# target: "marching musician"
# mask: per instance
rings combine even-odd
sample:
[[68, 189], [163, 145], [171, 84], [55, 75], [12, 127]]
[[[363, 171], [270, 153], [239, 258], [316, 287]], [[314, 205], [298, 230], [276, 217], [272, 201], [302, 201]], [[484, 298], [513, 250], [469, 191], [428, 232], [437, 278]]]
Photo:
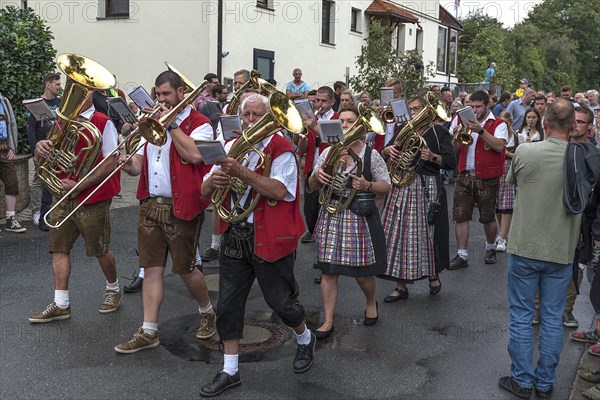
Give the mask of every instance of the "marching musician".
[[[120, 304], [122, 294], [118, 282], [115, 257], [109, 249], [111, 232], [109, 210], [112, 198], [120, 192], [120, 173], [116, 173], [75, 213], [58, 228], [50, 228], [48, 246], [51, 254], [55, 287], [54, 301], [47, 306], [45, 310], [28, 317], [31, 323], [43, 323], [70, 318], [69, 280], [71, 269], [70, 253], [74, 243], [81, 234], [84, 238], [87, 257], [97, 258], [106, 279], [106, 289], [102, 303], [99, 308], [99, 313], [110, 313], [116, 311]], [[49, 217], [50, 225], [55, 225], [60, 222], [104, 180], [117, 167], [117, 158], [114, 154], [114, 149], [118, 144], [117, 130], [109, 117], [94, 110], [91, 97], [82, 105], [79, 120], [91, 122], [102, 135], [102, 149], [94, 163], [97, 164], [106, 157], [110, 158], [96, 172], [85, 179], [74, 193], [75, 198], [62, 202], [54, 209]], [[34, 158], [36, 164], [43, 158], [47, 158], [52, 149], [52, 141], [42, 140], [37, 143]], [[64, 194], [72, 189], [78, 182], [73, 176], [64, 173], [57, 176], [61, 181], [61, 189]], [[74, 150], [76, 154], [87, 145], [85, 140], [80, 136]], [[83, 129], [83, 133], [93, 141], [93, 136], [87, 129]], [[76, 168], [83, 162], [84, 156], [79, 156]]]
[[[230, 197], [246, 209], [256, 194], [262, 195], [254, 209], [243, 221], [230, 223], [221, 222], [222, 241], [220, 256], [220, 273], [217, 330], [224, 347], [224, 367], [211, 382], [203, 386], [200, 391], [201, 396], [212, 397], [241, 384], [238, 362], [239, 344], [243, 331], [246, 300], [256, 277], [267, 303], [281, 319], [285, 325], [294, 329], [298, 345], [293, 367], [295, 373], [304, 373], [312, 366], [316, 339], [305, 323], [305, 311], [298, 299], [299, 292], [293, 269], [297, 242], [305, 229], [299, 209], [300, 202], [297, 164], [291, 143], [277, 132], [254, 145], [271, 158], [271, 169], [268, 176], [262, 176], [262, 168], [255, 169], [260, 158], [255, 151], [249, 152], [249, 164], [244, 166], [236, 159], [229, 157], [217, 163], [207, 176], [202, 186], [202, 195], [209, 198], [216, 189], [227, 189], [232, 179], [239, 179], [249, 187], [240, 199], [235, 193], [225, 199], [223, 207], [230, 209]], [[269, 112], [268, 98], [258, 94], [252, 94], [242, 102], [242, 129], [248, 129]], [[227, 152], [236, 143], [238, 139], [225, 145]]]
[[489, 96], [485, 91], [477, 91], [471, 95], [469, 106], [473, 109], [477, 122], [467, 122], [466, 127], [470, 132], [473, 142], [470, 146], [458, 143], [457, 136], [461, 130], [458, 117], [453, 122], [449, 130], [454, 134], [453, 144], [458, 153], [458, 176], [454, 190], [453, 213], [457, 245], [457, 256], [452, 259], [448, 269], [453, 270], [468, 267], [468, 252], [467, 248], [469, 232], [469, 222], [472, 218], [474, 205], [477, 204], [479, 211], [479, 222], [483, 224], [486, 238], [484, 264], [496, 264], [495, 240], [498, 228], [495, 218], [496, 199], [499, 185], [498, 179], [503, 175], [504, 169], [505, 147], [508, 142], [508, 130], [506, 122], [492, 114], [487, 107]]
[[[206, 339], [215, 334], [215, 313], [210, 301], [204, 276], [195, 266], [195, 254], [205, 210], [211, 200], [201, 199], [200, 190], [207, 169], [193, 140], [214, 140], [214, 133], [210, 120], [188, 105], [166, 123], [167, 139], [165, 145], [159, 146], [147, 142], [130, 161], [123, 165], [123, 169], [132, 176], [141, 175], [136, 196], [140, 201], [138, 232], [139, 265], [144, 266], [145, 273], [142, 291], [144, 317], [142, 327], [134, 334], [132, 339], [115, 347], [115, 352], [127, 354], [159, 346], [158, 327], [159, 310], [163, 299], [165, 266], [167, 261], [167, 253], [171, 254], [173, 272], [180, 275], [189, 291], [199, 305], [200, 325], [195, 338]], [[157, 119], [184, 100], [184, 83], [179, 75], [171, 71], [164, 71], [155, 80], [155, 92], [163, 113]], [[152, 114], [151, 108], [143, 111]], [[121, 163], [126, 156], [120, 156]]]
[[[421, 136], [426, 144], [420, 151], [412, 166], [416, 174], [411, 182], [403, 186], [393, 185], [383, 213], [383, 223], [388, 250], [387, 269], [381, 278], [397, 282], [396, 286], [390, 294], [384, 298], [385, 302], [391, 303], [408, 298], [408, 290], [406, 285], [428, 277], [431, 296], [437, 294], [442, 289], [438, 274], [449, 265], [449, 230], [447, 200], [445, 188], [441, 182], [440, 169], [451, 170], [456, 167], [456, 158], [448, 130], [440, 125], [431, 125], [410, 134]], [[406, 103], [412, 119], [425, 108], [425, 99], [419, 96], [413, 96]], [[397, 161], [401, 155], [400, 150], [393, 144], [384, 148], [382, 152], [383, 159]], [[438, 214], [434, 221], [427, 221], [432, 202], [439, 204]]]
[[[338, 275], [354, 277], [366, 297], [366, 308], [364, 314], [364, 325], [373, 326], [379, 318], [375, 296], [375, 275], [385, 272], [386, 260], [386, 249], [380, 217], [375, 205], [375, 195], [384, 196], [390, 189], [390, 180], [385, 163], [379, 153], [364, 143], [364, 135], [348, 145], [348, 153], [352, 153], [354, 157], [345, 154], [339, 161], [345, 161], [346, 169], [333, 176], [327, 171], [324, 165], [331, 147], [325, 149], [319, 158], [316, 168], [308, 181], [311, 189], [327, 191], [333, 180], [345, 179], [345, 189], [341, 194], [333, 193], [331, 197], [332, 206], [337, 206], [338, 202], [342, 202], [353, 189], [371, 195], [366, 202], [370, 210], [358, 210], [354, 208], [354, 201], [359, 201], [357, 193], [350, 207], [335, 213], [329, 212], [325, 204], [321, 206], [315, 229], [315, 238], [318, 244], [318, 268], [322, 271], [321, 292], [323, 300], [324, 316], [323, 324], [316, 330], [315, 335], [320, 339], [326, 339], [334, 330], [334, 312], [338, 289]], [[341, 108], [339, 116], [346, 136], [348, 130], [360, 117], [357, 107]], [[358, 164], [356, 157], [362, 161]], [[358, 171], [359, 164], [362, 169]]]

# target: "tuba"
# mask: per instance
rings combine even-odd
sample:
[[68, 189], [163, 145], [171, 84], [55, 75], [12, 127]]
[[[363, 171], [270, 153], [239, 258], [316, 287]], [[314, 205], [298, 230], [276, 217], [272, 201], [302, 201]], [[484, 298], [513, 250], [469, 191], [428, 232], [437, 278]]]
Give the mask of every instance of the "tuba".
[[385, 129], [384, 123], [379, 114], [363, 103], [359, 103], [358, 107], [359, 113], [359, 118], [344, 134], [344, 140], [331, 146], [323, 165], [323, 168], [326, 173], [332, 176], [332, 182], [321, 189], [319, 195], [319, 202], [328, 212], [333, 214], [346, 210], [350, 204], [356, 193], [356, 189], [352, 189], [348, 191], [347, 185], [348, 181], [348, 177], [346, 161], [341, 157], [349, 155], [355, 160], [355, 166], [350, 172], [356, 170], [356, 174], [360, 176], [362, 172], [362, 162], [349, 148], [352, 143], [361, 138], [369, 131], [372, 131], [379, 135], [385, 135]]
[[398, 186], [405, 186], [411, 183], [416, 176], [416, 172], [414, 168], [415, 161], [417, 161], [421, 150], [427, 145], [419, 132], [434, 123], [441, 120], [446, 122], [450, 120], [450, 114], [448, 109], [443, 100], [433, 92], [427, 92], [425, 108], [404, 126], [395, 139], [394, 145], [401, 153], [399, 160], [395, 162], [391, 157], [387, 163], [388, 171], [392, 182]]
[[[60, 105], [56, 112], [57, 117], [48, 137], [52, 142], [53, 146], [49, 155], [40, 161], [38, 172], [41, 181], [54, 197], [61, 197], [61, 176], [67, 175], [76, 181], [87, 174], [94, 164], [102, 146], [102, 134], [90, 121], [76, 121], [84, 105], [92, 96], [94, 91], [100, 89], [108, 89], [115, 86], [116, 82], [114, 75], [104, 67], [91, 59], [77, 54], [66, 53], [58, 56], [56, 60], [57, 65], [67, 78]], [[83, 147], [77, 147], [81, 140], [85, 141]], [[85, 134], [81, 129], [86, 129], [91, 136]]]
[[[268, 176], [270, 172], [271, 161], [268, 155], [258, 149], [254, 146], [281, 129], [297, 134], [301, 132], [303, 127], [302, 116], [294, 103], [284, 94], [276, 90], [269, 93], [269, 112], [252, 126], [246, 129], [229, 150], [228, 156], [237, 160], [241, 163], [247, 163], [249, 154], [254, 151], [260, 156], [256, 169], [263, 168], [263, 176]], [[220, 218], [229, 223], [243, 221], [254, 210], [261, 196], [257, 193], [245, 210], [241, 201], [248, 185], [238, 178], [232, 176], [228, 188], [215, 190], [211, 197], [212, 202], [216, 211]], [[228, 202], [232, 193], [236, 193], [236, 199], [230, 210], [238, 210], [239, 214], [228, 210], [225, 206], [225, 202]]]

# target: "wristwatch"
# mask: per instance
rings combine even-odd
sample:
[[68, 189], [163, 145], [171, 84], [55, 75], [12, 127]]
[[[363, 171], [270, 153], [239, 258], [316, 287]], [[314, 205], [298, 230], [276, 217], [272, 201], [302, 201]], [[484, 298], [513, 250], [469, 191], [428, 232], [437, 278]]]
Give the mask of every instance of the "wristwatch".
[[432, 157], [432, 161], [435, 162], [436, 162], [438, 158], [437, 155], [435, 155]]
[[169, 130], [173, 130], [178, 128], [179, 127], [176, 122], [172, 122], [169, 126]]
[[482, 127], [477, 133], [480, 135], [482, 135], [485, 131], [486, 130]]

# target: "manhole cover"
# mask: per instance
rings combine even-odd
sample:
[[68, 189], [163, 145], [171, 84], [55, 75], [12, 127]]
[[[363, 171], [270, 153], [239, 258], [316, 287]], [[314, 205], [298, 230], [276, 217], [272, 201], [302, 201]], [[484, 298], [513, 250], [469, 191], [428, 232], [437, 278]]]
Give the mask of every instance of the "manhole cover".
[[[267, 322], [247, 322], [244, 327], [243, 339], [240, 342], [239, 347], [240, 353], [269, 349], [280, 345], [286, 342], [289, 338], [289, 328], [275, 323]], [[197, 341], [200, 345], [213, 350], [219, 350], [219, 341], [220, 339], [217, 333], [211, 339]]]

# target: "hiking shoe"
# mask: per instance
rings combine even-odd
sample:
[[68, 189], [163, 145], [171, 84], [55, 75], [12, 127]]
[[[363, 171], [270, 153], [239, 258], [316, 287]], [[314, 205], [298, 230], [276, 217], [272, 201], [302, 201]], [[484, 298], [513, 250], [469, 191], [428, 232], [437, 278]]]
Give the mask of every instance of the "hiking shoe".
[[18, 233], [22, 233], [26, 232], [26, 228], [20, 225], [18, 221], [16, 220], [14, 216], [13, 216], [6, 218], [6, 225], [5, 230], [11, 232]]
[[450, 270], [454, 270], [462, 268], [468, 267], [468, 260], [463, 258], [458, 255], [452, 259], [448, 268]]
[[208, 247], [201, 256], [202, 261], [206, 261], [206, 262], [214, 260], [218, 258], [219, 256], [219, 249], [215, 249], [211, 247]]
[[503, 239], [499, 239], [496, 245], [496, 251], [499, 252], [506, 252], [507, 242], [507, 241]]
[[600, 369], [592, 371], [584, 371], [580, 370], [578, 371], [578, 375], [583, 379], [589, 382], [596, 383], [600, 383]]
[[578, 322], [573, 315], [572, 312], [564, 312], [562, 317], [563, 323], [564, 326], [570, 328], [578, 328], [579, 324]]
[[600, 341], [600, 339], [598, 331], [593, 328], [591, 330], [585, 331], [575, 332], [571, 334], [571, 339], [580, 342], [589, 343], [593, 343], [595, 344]]
[[488, 249], [490, 250], [486, 250], [484, 261], [485, 264], [495, 264], [496, 262], [496, 250], [494, 249]]
[[536, 308], [532, 322], [532, 325], [538, 325], [540, 322], [540, 310]]
[[200, 313], [200, 325], [197, 331], [196, 336], [197, 339], [207, 339], [211, 337], [215, 334], [216, 330], [216, 315], [214, 311], [209, 313]]
[[100, 313], [110, 313], [116, 311], [119, 307], [122, 296], [122, 292], [110, 291], [107, 290], [105, 294], [104, 293], [103, 303], [100, 305], [99, 310]]
[[69, 319], [71, 315], [70, 311], [70, 307], [64, 309], [57, 306], [55, 302], [50, 303], [45, 310], [39, 313], [37, 313], [29, 317], [29, 321], [33, 323], [43, 323], [50, 322], [56, 320], [60, 320]]
[[156, 347], [160, 344], [158, 336], [158, 333], [152, 334], [147, 334], [144, 332], [142, 327], [140, 327], [131, 340], [125, 343], [121, 343], [114, 348], [117, 353], [125, 354], [129, 354], [137, 352], [144, 349], [148, 349]]
[[595, 400], [600, 400], [600, 384], [597, 385], [582, 392], [583, 396], [588, 399]]
[[600, 356], [600, 340], [597, 344], [593, 345], [588, 349], [588, 353], [594, 356]]

